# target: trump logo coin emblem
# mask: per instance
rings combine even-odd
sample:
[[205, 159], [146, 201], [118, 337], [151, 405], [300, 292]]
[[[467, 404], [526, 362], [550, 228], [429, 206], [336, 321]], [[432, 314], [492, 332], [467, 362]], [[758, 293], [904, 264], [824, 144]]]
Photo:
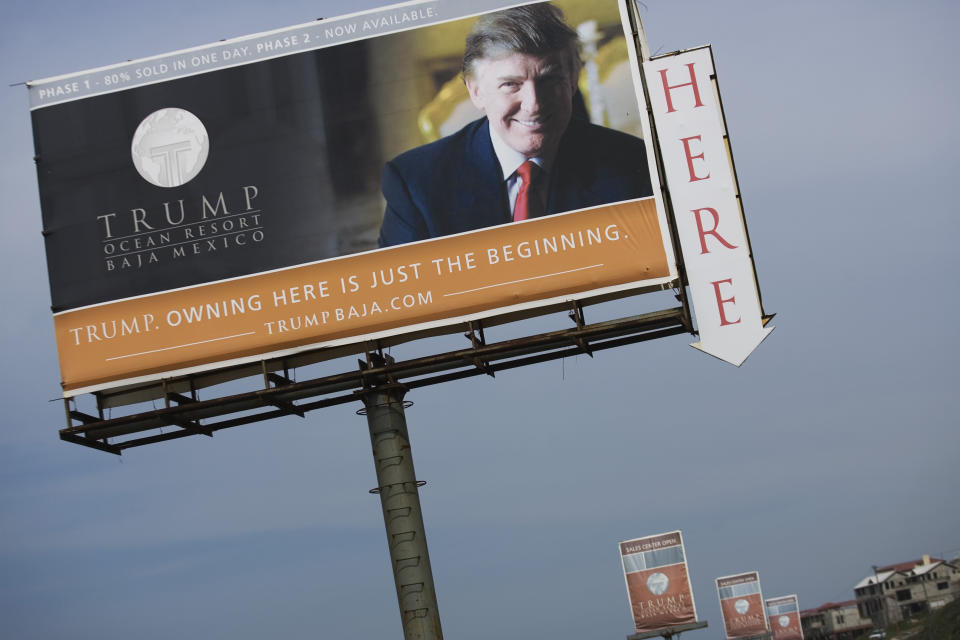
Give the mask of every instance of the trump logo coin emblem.
[[655, 595], [661, 595], [665, 593], [669, 586], [669, 579], [665, 574], [658, 572], [648, 576], [646, 584], [650, 592], [651, 592]]
[[151, 113], [140, 124], [134, 133], [131, 149], [133, 163], [140, 175], [153, 185], [170, 188], [186, 184], [200, 172], [206, 162], [209, 151], [209, 138], [202, 122], [193, 114], [180, 108], [164, 108]]

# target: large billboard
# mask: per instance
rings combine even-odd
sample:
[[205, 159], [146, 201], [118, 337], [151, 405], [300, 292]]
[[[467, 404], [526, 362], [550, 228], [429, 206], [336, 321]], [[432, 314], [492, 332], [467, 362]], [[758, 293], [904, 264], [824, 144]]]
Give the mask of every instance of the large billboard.
[[689, 623], [696, 622], [696, 612], [681, 531], [667, 533], [639, 538], [619, 543], [621, 557], [628, 595], [635, 626], [638, 633], [662, 630]]
[[[626, 2], [570, 0], [510, 7], [501, 0], [468, 3], [454, 0], [410, 3], [273, 31], [107, 67], [29, 83], [44, 233], [62, 380], [65, 396], [398, 334], [587, 297], [675, 283], [677, 272], [659, 184]], [[493, 56], [481, 43], [510, 30], [545, 31], [554, 51]], [[584, 64], [567, 54], [570, 32]], [[465, 50], [470, 51], [464, 82], [459, 73]]]
[[798, 599], [796, 595], [786, 596], [766, 599], [765, 603], [769, 626], [773, 634], [773, 640], [803, 640], [803, 633], [799, 610]]
[[718, 578], [716, 580], [725, 632], [728, 639], [747, 638], [769, 632], [763, 598], [757, 571]]

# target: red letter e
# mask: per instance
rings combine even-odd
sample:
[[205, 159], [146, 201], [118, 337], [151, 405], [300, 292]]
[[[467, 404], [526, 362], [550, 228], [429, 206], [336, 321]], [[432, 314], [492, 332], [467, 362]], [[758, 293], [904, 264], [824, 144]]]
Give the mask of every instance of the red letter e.
[[727, 303], [735, 304], [735, 297], [724, 299], [721, 297], [720, 288], [721, 283], [729, 283], [732, 287], [732, 278], [728, 278], [728, 279], [716, 281], [712, 283], [714, 288], [721, 321], [721, 326], [736, 324], [742, 322], [739, 317], [734, 321], [728, 321], [725, 314], [723, 305]]

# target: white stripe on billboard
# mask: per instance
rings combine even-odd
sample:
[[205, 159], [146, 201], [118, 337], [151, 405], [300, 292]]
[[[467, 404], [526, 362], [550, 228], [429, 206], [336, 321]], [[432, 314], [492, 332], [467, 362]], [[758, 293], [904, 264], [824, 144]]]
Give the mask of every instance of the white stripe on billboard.
[[515, 5], [501, 0], [418, 0], [292, 26], [94, 69], [31, 81], [28, 85], [31, 110], [79, 99], [275, 58], [448, 21]]
[[769, 626], [773, 634], [773, 640], [803, 640], [803, 632], [797, 595], [779, 597], [766, 599], [766, 608]]

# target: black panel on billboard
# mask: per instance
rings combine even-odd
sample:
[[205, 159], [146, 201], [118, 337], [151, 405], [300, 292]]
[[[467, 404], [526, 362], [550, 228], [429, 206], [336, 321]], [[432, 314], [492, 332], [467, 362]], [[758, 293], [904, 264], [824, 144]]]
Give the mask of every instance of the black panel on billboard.
[[[376, 194], [380, 172], [377, 134], [370, 114], [365, 41], [273, 59], [38, 109], [32, 113], [53, 309], [57, 311], [275, 269], [375, 248], [379, 219], [373, 215], [354, 215], [350, 199], [359, 193]], [[196, 178], [178, 187], [155, 186], [140, 176], [131, 158], [131, 145], [138, 126], [150, 113], [169, 108], [183, 109], [200, 119], [209, 137], [209, 156]], [[379, 202], [368, 210], [382, 213]]]

